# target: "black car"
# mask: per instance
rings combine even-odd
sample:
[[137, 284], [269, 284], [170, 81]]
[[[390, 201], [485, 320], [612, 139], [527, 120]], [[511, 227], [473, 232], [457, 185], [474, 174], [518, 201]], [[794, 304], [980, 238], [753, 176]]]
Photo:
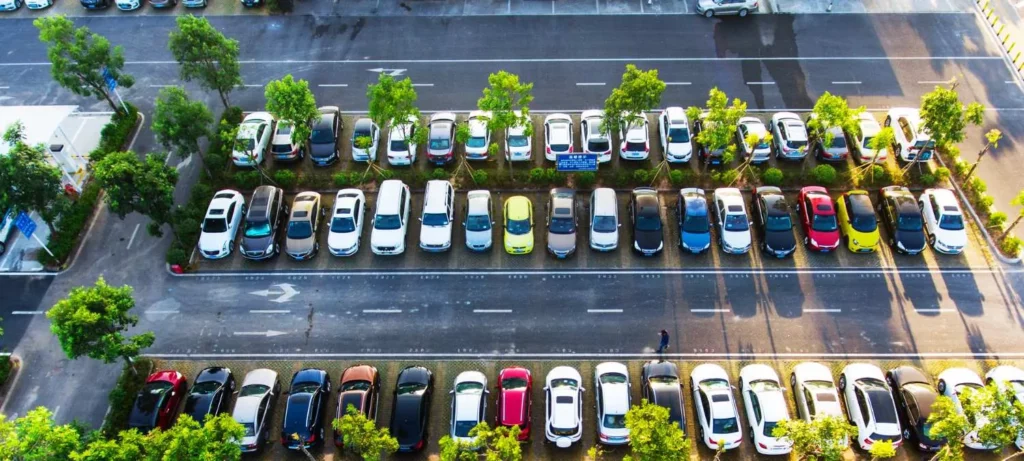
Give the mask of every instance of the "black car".
[[886, 379], [892, 391], [894, 399], [898, 408], [898, 416], [904, 439], [908, 440], [922, 451], [933, 452], [940, 450], [946, 442], [941, 439], [933, 439], [928, 435], [932, 425], [927, 423], [933, 404], [939, 396], [937, 392], [926, 375], [918, 369], [910, 366], [901, 366], [887, 372]]
[[422, 450], [426, 445], [430, 403], [433, 390], [433, 374], [427, 369], [420, 366], [411, 366], [402, 370], [398, 377], [394, 394], [393, 409], [389, 426], [391, 435], [397, 438], [399, 445], [398, 452], [410, 452]]
[[695, 142], [699, 159], [704, 163], [708, 165], [719, 165], [723, 164], [725, 148], [711, 150], [706, 146], [696, 141], [697, 137], [704, 129], [709, 128], [707, 125], [714, 122], [707, 122], [705, 119], [708, 113], [704, 111], [699, 117], [694, 120], [693, 136], [691, 137]]
[[317, 369], [304, 369], [297, 372], [293, 375], [289, 396], [287, 400], [281, 436], [281, 444], [290, 449], [299, 449], [301, 443], [305, 447], [323, 443], [324, 437], [324, 415], [327, 402], [330, 398], [330, 377], [326, 371]]
[[634, 249], [645, 256], [655, 255], [663, 249], [663, 229], [660, 211], [661, 207], [660, 199], [655, 189], [642, 187], [634, 189], [631, 194], [629, 205], [629, 211], [632, 227]]
[[921, 212], [919, 205], [911, 192], [906, 187], [898, 186], [888, 186], [880, 189], [878, 201], [879, 215], [888, 235], [888, 244], [897, 252], [913, 255], [918, 254], [924, 250], [926, 243]]
[[781, 258], [791, 255], [796, 250], [796, 241], [793, 231], [793, 224], [790, 209], [781, 189], [771, 186], [761, 186], [754, 189], [752, 208], [755, 224], [763, 253]]
[[223, 367], [211, 367], [203, 370], [199, 373], [187, 395], [184, 412], [198, 422], [202, 423], [207, 415], [216, 416], [227, 411], [229, 406], [231, 396], [235, 389], [235, 379], [230, 369]]
[[171, 8], [177, 5], [177, 0], [149, 0], [149, 2], [153, 8]]
[[280, 249], [277, 239], [278, 230], [282, 221], [289, 213], [288, 207], [284, 203], [284, 197], [283, 190], [273, 186], [265, 185], [259, 187], [254, 191], [246, 217], [240, 247], [241, 254], [247, 259], [254, 260], [261, 260], [270, 258], [279, 253]]
[[680, 381], [678, 370], [674, 363], [662, 361], [652, 361], [643, 365], [641, 378], [642, 390], [642, 398], [654, 404], [669, 409], [669, 421], [678, 425], [685, 435], [686, 426], [683, 396], [683, 386]]
[[107, 0], [80, 0], [81, 5], [87, 9], [103, 9], [109, 7], [111, 2]]
[[339, 158], [337, 146], [337, 140], [342, 128], [339, 108], [334, 106], [326, 106], [319, 109], [321, 116], [318, 121], [314, 123], [309, 140], [310, 144], [310, 158], [314, 165], [321, 166], [326, 166], [336, 162]]

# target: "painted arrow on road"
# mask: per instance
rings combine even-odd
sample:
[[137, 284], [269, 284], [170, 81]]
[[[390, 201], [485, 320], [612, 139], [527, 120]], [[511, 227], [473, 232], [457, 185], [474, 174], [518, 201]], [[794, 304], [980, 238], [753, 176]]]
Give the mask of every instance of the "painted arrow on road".
[[386, 73], [390, 76], [395, 77], [402, 75], [408, 69], [400, 69], [378, 68], [372, 68], [367, 71], [378, 73]]
[[233, 334], [237, 336], [258, 336], [271, 337], [283, 335], [287, 334], [287, 332], [271, 330], [256, 332], [234, 332]]
[[283, 303], [288, 301], [300, 292], [295, 290], [293, 285], [285, 283], [271, 285], [271, 287], [277, 287], [282, 291], [262, 290], [250, 292], [250, 294], [263, 297], [278, 296], [270, 302]]

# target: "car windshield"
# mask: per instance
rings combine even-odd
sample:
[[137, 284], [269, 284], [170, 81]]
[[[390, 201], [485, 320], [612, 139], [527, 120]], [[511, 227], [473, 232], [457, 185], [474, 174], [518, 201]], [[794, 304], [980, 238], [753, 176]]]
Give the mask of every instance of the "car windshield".
[[470, 137], [466, 142], [466, 147], [477, 148], [486, 147], [486, 137]]
[[191, 394], [197, 394], [204, 395], [213, 393], [220, 388], [220, 384], [216, 382], [208, 381], [195, 384], [192, 389]]
[[524, 219], [522, 220], [509, 220], [507, 226], [507, 230], [510, 234], [519, 235], [527, 234], [530, 230], [530, 223], [528, 219]]
[[507, 141], [508, 147], [526, 147], [528, 144], [528, 138], [522, 135], [513, 135], [508, 137]]
[[709, 232], [709, 221], [706, 214], [700, 215], [686, 215], [683, 222], [682, 227], [683, 232], [689, 233], [700, 234]]
[[390, 151], [408, 151], [408, 146], [405, 140], [391, 140], [390, 143]]
[[625, 415], [621, 414], [616, 415], [614, 414], [605, 414], [603, 420], [602, 424], [604, 428], [615, 429], [621, 429], [626, 427], [625, 420]]
[[671, 143], [685, 143], [690, 141], [689, 136], [689, 129], [680, 127], [678, 128], [670, 128], [668, 134], [668, 141]]
[[767, 231], [778, 232], [790, 231], [792, 227], [790, 216], [786, 215], [768, 215], [766, 218], [765, 227]]
[[485, 215], [468, 215], [465, 222], [467, 230], [475, 232], [486, 231], [491, 229], [491, 222], [489, 216]]
[[406, 383], [397, 385], [396, 393], [399, 395], [413, 394], [425, 390], [427, 386], [425, 384], [417, 383]]
[[943, 215], [940, 220], [939, 225], [940, 229], [951, 230], [963, 230], [964, 226], [961, 215]]
[[575, 224], [573, 218], [561, 217], [555, 217], [550, 219], [549, 232], [556, 234], [570, 234], [575, 232]]
[[899, 215], [897, 228], [900, 230], [913, 232], [922, 230], [923, 223], [920, 215], [915, 214]]
[[745, 231], [749, 229], [749, 224], [745, 214], [726, 214], [724, 222], [724, 228], [728, 231]]
[[851, 226], [856, 230], [860, 232], [874, 232], [877, 227], [877, 221], [873, 215], [856, 215], [851, 217]]
[[738, 424], [737, 420], [734, 416], [733, 418], [713, 418], [712, 432], [716, 434], [723, 434], [734, 433], [738, 431]]
[[259, 384], [251, 384], [249, 385], [243, 386], [239, 393], [238, 397], [255, 396], [262, 395], [266, 393], [270, 388], [268, 386]]
[[607, 152], [610, 148], [610, 142], [606, 139], [590, 139], [587, 147], [588, 151], [593, 152]]
[[221, 218], [208, 218], [204, 220], [202, 227], [203, 232], [210, 233], [221, 233], [227, 231], [227, 223], [225, 219]]
[[334, 142], [333, 130], [329, 129], [313, 129], [310, 140], [312, 143], [319, 144], [328, 144]]
[[763, 431], [763, 435], [767, 437], [774, 437], [773, 432], [774, 428], [778, 425], [778, 422], [770, 421], [765, 421]]
[[627, 378], [625, 375], [617, 373], [607, 373], [600, 376], [600, 382], [604, 384], [627, 384]]
[[862, 148], [870, 150], [872, 146], [872, 141], [873, 137], [871, 136], [866, 136], [862, 141]]
[[649, 378], [649, 381], [656, 383], [660, 383], [669, 384], [676, 383], [678, 379], [673, 376], [664, 375], [666, 376], [653, 376]]
[[449, 221], [447, 215], [443, 213], [424, 213], [422, 220], [423, 225], [428, 226], [445, 226], [449, 224]]
[[361, 380], [357, 381], [350, 381], [342, 384], [340, 390], [341, 392], [352, 391], [365, 391], [370, 390], [372, 384], [368, 381]]
[[242, 423], [242, 425], [244, 429], [244, 437], [251, 437], [256, 435], [255, 428], [255, 424], [250, 422], [246, 422], [248, 423]]
[[271, 150], [275, 153], [288, 153], [292, 152], [292, 146], [289, 144], [273, 144]]
[[788, 148], [791, 149], [798, 149], [806, 147], [808, 143], [807, 141], [802, 141], [788, 140], [786, 143]]
[[845, 138], [841, 135], [837, 135], [833, 137], [830, 148], [846, 148], [847, 144]]
[[236, 143], [236, 150], [250, 152], [254, 151], [255, 145], [255, 140], [251, 138], [245, 138], [243, 139], [238, 139]]
[[592, 231], [599, 233], [607, 233], [616, 232], [618, 224], [614, 216], [595, 216], [592, 226]]
[[552, 380], [550, 386], [552, 389], [564, 387], [571, 388], [575, 389], [578, 385], [577, 381], [573, 379], [567, 378], [557, 378]]
[[444, 150], [450, 148], [450, 141], [446, 137], [442, 139], [431, 139], [428, 147], [432, 150]]
[[638, 215], [636, 223], [636, 229], [642, 231], [656, 231], [661, 230], [662, 225], [661, 222], [660, 217], [654, 217], [650, 216]]
[[646, 144], [642, 142], [627, 142], [626, 145], [625, 151], [633, 152], [642, 151], [646, 151]]
[[256, 238], [265, 237], [270, 235], [272, 231], [271, 224], [267, 221], [247, 221], [245, 228], [245, 237]]
[[455, 385], [455, 393], [468, 394], [474, 394], [478, 395], [483, 393], [484, 387], [482, 383], [476, 382], [465, 382]]
[[456, 437], [469, 437], [470, 432], [478, 423], [478, 421], [455, 421], [455, 428], [454, 432]]
[[397, 215], [376, 215], [374, 223], [374, 228], [382, 230], [393, 230], [401, 228], [401, 218]]
[[829, 232], [837, 230], [837, 221], [835, 215], [821, 215], [815, 214], [812, 218], [812, 224], [811, 226], [813, 230], [823, 232]]
[[332, 221], [330, 231], [336, 233], [349, 233], [355, 231], [355, 225], [351, 217], [335, 217]]
[[309, 221], [290, 221], [288, 225], [287, 234], [287, 238], [292, 239], [305, 239], [311, 237], [313, 232], [311, 224]]

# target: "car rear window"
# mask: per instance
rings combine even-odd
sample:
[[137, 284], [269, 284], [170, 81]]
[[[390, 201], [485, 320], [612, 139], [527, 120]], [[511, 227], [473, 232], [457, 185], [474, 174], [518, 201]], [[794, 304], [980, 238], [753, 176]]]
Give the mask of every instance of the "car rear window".
[[646, 144], [642, 142], [626, 142], [626, 151], [634, 152], [641, 151], [645, 151], [646, 147]]

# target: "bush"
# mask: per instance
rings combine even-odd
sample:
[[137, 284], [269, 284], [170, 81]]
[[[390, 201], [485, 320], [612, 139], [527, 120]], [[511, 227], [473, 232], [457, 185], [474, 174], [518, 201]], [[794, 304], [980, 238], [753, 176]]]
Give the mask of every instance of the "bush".
[[545, 174], [543, 168], [534, 168], [529, 171], [529, 175], [528, 180], [530, 183], [539, 184], [545, 182]]
[[260, 185], [261, 175], [259, 171], [251, 170], [239, 171], [233, 175], [233, 182], [239, 189], [248, 190], [254, 189]]
[[334, 186], [338, 188], [345, 188], [349, 186], [351, 182], [351, 175], [347, 172], [338, 172], [333, 175], [332, 178]]
[[772, 167], [765, 170], [762, 175], [762, 180], [765, 185], [774, 186], [781, 186], [784, 180], [784, 172], [777, 168]]
[[887, 183], [891, 182], [891, 177], [888, 171], [883, 167], [879, 165], [871, 165], [869, 172], [869, 177], [873, 184], [876, 183]]
[[635, 183], [642, 185], [647, 185], [650, 180], [650, 172], [645, 169], [638, 169], [633, 172], [633, 179]]
[[971, 165], [962, 159], [958, 159], [954, 164], [954, 170], [957, 176], [961, 177], [965, 176], [967, 172], [970, 169]]
[[926, 187], [930, 187], [936, 184], [937, 178], [932, 174], [926, 173], [921, 175], [919, 179], [921, 184]]
[[4, 357], [0, 357], [0, 386], [6, 383], [13, 369], [13, 362], [9, 355]]
[[430, 178], [434, 180], [443, 180], [448, 179], [448, 173], [445, 169], [441, 168], [434, 168], [431, 173]]
[[674, 186], [680, 186], [683, 184], [683, 180], [684, 176], [682, 170], [671, 170], [668, 175], [670, 183]]
[[561, 180], [563, 175], [554, 168], [548, 168], [544, 170], [544, 177], [547, 183], [555, 183]]
[[391, 179], [393, 179], [395, 175], [395, 171], [393, 170], [380, 170], [378, 173], [377, 177], [379, 181], [383, 181]]
[[56, 227], [57, 231], [51, 234], [48, 243], [49, 250], [53, 253], [52, 257], [47, 252], [40, 252], [37, 257], [40, 263], [47, 266], [59, 266], [66, 262], [88, 220], [92, 214], [98, 202], [100, 187], [96, 182], [91, 181], [84, 186], [80, 195], [59, 218]]
[[1020, 253], [1023, 243], [1021, 239], [1013, 235], [1008, 235], [999, 240], [999, 247], [1002, 253], [1010, 257], [1017, 257]]
[[94, 163], [101, 161], [108, 153], [126, 150], [133, 130], [138, 120], [138, 113], [137, 108], [133, 105], [126, 103], [129, 112], [126, 114], [120, 111], [114, 113], [109, 123], [106, 124], [101, 131], [101, 136], [100, 141], [96, 149], [89, 153], [90, 161]]
[[105, 437], [109, 439], [116, 437], [119, 432], [128, 428], [128, 418], [133, 407], [135, 398], [143, 386], [147, 377], [153, 369], [153, 363], [149, 358], [139, 357], [134, 360], [134, 373], [128, 365], [123, 366], [121, 374], [115, 386], [109, 393], [110, 406], [107, 417], [101, 430]]
[[712, 180], [719, 183], [724, 185], [728, 185], [734, 183], [739, 176], [739, 172], [735, 169], [731, 169], [725, 171], [712, 173]]
[[472, 179], [477, 186], [483, 186], [487, 185], [489, 177], [487, 171], [483, 170], [474, 170], [471, 175]]
[[281, 169], [274, 172], [273, 177], [278, 186], [286, 190], [291, 189], [296, 185], [298, 179], [294, 172], [290, 170], [285, 169]]
[[990, 228], [1002, 230], [1003, 226], [1008, 218], [1005, 212], [997, 211], [990, 214], [988, 218], [988, 227]]
[[188, 265], [189, 261], [189, 252], [179, 246], [174, 245], [166, 252], [166, 262], [171, 265], [178, 265], [184, 267]]
[[968, 189], [974, 192], [979, 195], [987, 192], [987, 184], [980, 177], [976, 176], [972, 176], [972, 177], [967, 185]]
[[596, 181], [596, 173], [588, 171], [586, 172], [582, 172], [574, 175], [574, 181], [577, 188], [583, 189], [587, 189], [591, 187]]
[[951, 174], [949, 169], [945, 167], [940, 167], [935, 170], [934, 174], [938, 182], [944, 182], [949, 179]]
[[828, 186], [834, 184], [837, 178], [837, 173], [834, 167], [830, 165], [823, 164], [817, 166], [812, 170], [811, 174], [814, 181], [816, 183], [823, 186]]

